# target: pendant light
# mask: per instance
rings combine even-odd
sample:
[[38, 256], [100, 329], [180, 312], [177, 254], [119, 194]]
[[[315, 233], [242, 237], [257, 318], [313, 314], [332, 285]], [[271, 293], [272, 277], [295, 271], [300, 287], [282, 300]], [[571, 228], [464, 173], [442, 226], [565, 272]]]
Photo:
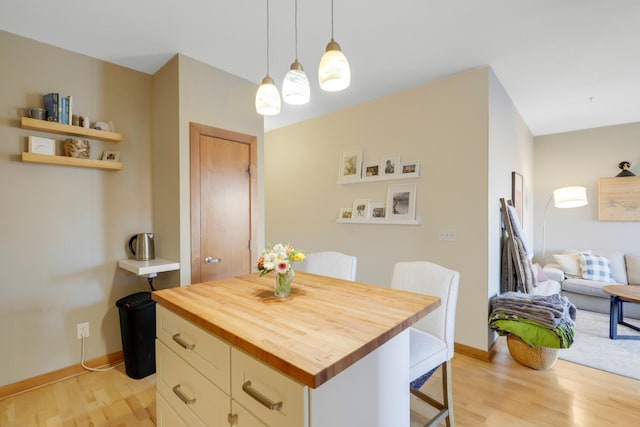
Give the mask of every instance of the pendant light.
[[345, 56], [342, 52], [339, 44], [333, 38], [334, 33], [333, 12], [333, 0], [331, 2], [331, 39], [326, 47], [326, 51], [322, 57], [320, 62], [318, 76], [321, 89], [332, 92], [339, 91], [347, 88], [350, 84], [350, 70], [348, 62]]
[[280, 96], [273, 80], [269, 75], [269, 1], [267, 0], [267, 38], [266, 36], [267, 43], [267, 75], [263, 78], [262, 82], [257, 91], [255, 102], [257, 112], [262, 115], [276, 115], [280, 113], [281, 107], [281, 103]]
[[310, 99], [310, 84], [301, 64], [298, 60], [297, 54], [298, 50], [298, 31], [297, 23], [298, 13], [297, 0], [295, 0], [295, 16], [294, 20], [295, 24], [295, 60], [291, 65], [290, 69], [286, 74], [283, 83], [282, 90], [282, 94], [284, 102], [294, 105], [300, 105], [307, 104]]

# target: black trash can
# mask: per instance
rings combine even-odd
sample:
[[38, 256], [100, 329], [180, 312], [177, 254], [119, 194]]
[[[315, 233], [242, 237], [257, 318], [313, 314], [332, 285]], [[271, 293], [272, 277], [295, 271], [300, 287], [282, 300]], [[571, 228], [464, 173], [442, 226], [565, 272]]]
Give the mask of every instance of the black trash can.
[[126, 374], [133, 379], [140, 379], [155, 373], [155, 343], [156, 333], [155, 302], [151, 298], [151, 292], [138, 292], [117, 300], [116, 305], [119, 309], [120, 326]]

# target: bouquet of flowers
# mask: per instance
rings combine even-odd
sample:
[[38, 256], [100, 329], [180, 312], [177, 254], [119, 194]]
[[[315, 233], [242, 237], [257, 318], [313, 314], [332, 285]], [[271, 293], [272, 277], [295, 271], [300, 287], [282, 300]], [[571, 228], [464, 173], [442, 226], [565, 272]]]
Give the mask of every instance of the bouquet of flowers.
[[305, 254], [296, 250], [289, 244], [277, 244], [273, 246], [265, 248], [257, 263], [257, 267], [260, 272], [260, 276], [263, 276], [274, 270], [277, 274], [287, 274], [292, 268], [291, 263], [294, 261], [303, 261], [305, 258]]

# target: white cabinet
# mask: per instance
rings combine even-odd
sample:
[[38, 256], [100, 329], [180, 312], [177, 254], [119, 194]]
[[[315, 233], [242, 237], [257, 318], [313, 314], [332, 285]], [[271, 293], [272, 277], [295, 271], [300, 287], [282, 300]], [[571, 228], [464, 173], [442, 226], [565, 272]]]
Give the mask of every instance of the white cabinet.
[[380, 427], [409, 425], [409, 330], [405, 330], [317, 388], [312, 388], [297, 381], [157, 304], [156, 382], [157, 388], [158, 426], [271, 427], [350, 427], [357, 426]]
[[156, 397], [156, 423], [157, 427], [190, 427], [185, 421], [180, 418], [177, 414], [170, 406], [162, 396], [159, 392]]
[[235, 400], [254, 414], [268, 425], [282, 427], [298, 427], [306, 425], [307, 391], [307, 387], [293, 380], [238, 349], [232, 347], [231, 351], [232, 369], [232, 394]]
[[307, 415], [307, 387], [278, 372], [195, 325], [158, 305], [156, 309], [157, 324], [156, 361], [156, 378], [159, 425], [170, 426], [178, 425], [197, 426], [295, 427], [308, 426]]
[[162, 395], [167, 402], [182, 419], [186, 420], [189, 426], [204, 426], [208, 425], [221, 426], [226, 425], [230, 408], [230, 404], [228, 395], [192, 367], [159, 340], [156, 346], [156, 385], [158, 393]]

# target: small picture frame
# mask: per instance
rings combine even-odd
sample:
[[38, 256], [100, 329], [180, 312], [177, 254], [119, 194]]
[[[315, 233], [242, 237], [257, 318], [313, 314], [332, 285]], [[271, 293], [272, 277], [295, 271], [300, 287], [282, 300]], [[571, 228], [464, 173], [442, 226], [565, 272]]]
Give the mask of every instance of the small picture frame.
[[120, 153], [119, 151], [107, 150], [106, 149], [103, 153], [101, 160], [110, 161], [119, 161]]
[[368, 162], [364, 163], [364, 174], [363, 174], [365, 178], [377, 176], [379, 176], [380, 172], [380, 162], [375, 161], [377, 162]]
[[383, 202], [372, 202], [369, 209], [370, 211], [370, 221], [384, 221], [386, 218], [386, 204]]
[[353, 206], [352, 219], [364, 220], [369, 219], [369, 211], [370, 199], [355, 199]]
[[352, 208], [341, 208], [339, 212], [339, 218], [343, 220], [348, 220], [352, 219]]
[[413, 175], [418, 176], [420, 172], [420, 162], [418, 161], [412, 161], [408, 162], [402, 162], [401, 164], [400, 173], [404, 175]]
[[386, 216], [387, 220], [415, 220], [416, 192], [416, 183], [411, 183], [409, 184], [393, 184], [388, 186], [386, 210]]
[[55, 149], [56, 145], [54, 139], [38, 137], [34, 136], [28, 136], [28, 150], [30, 153], [48, 155], [55, 155]]
[[512, 190], [511, 199], [520, 221], [520, 224], [523, 224], [523, 198], [524, 194], [523, 187], [523, 176], [515, 171], [512, 171]]
[[393, 154], [389, 155], [383, 156], [381, 164], [381, 175], [392, 175], [400, 173], [400, 154]]
[[340, 159], [338, 180], [341, 182], [355, 181], [361, 179], [362, 165], [362, 155], [363, 151], [362, 148], [358, 148], [343, 152]]

